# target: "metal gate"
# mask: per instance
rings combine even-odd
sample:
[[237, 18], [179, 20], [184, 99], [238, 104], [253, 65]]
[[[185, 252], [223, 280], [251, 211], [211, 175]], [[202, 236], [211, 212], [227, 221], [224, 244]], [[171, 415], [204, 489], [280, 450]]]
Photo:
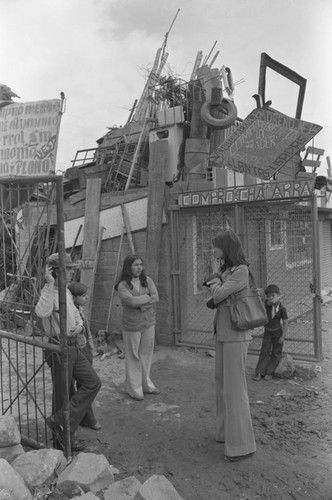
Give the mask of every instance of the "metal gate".
[[[63, 345], [51, 345], [43, 334], [42, 328], [34, 311], [41, 288], [44, 284], [45, 263], [49, 255], [56, 251], [64, 253], [63, 208], [63, 191], [62, 176], [49, 176], [44, 178], [28, 178], [0, 179], [0, 238], [1, 242], [0, 261], [0, 380], [1, 414], [14, 416], [22, 436], [22, 443], [36, 448], [49, 445], [51, 437], [46, 425], [46, 417], [52, 413], [52, 397], [59, 388], [53, 387], [51, 372], [47, 362], [50, 353], [56, 351], [59, 356], [63, 356]], [[59, 290], [64, 290], [65, 285], [60, 283]], [[66, 314], [60, 309], [60, 316]]]
[[[179, 306], [175, 308], [175, 322], [174, 329], [177, 344], [207, 348], [213, 348], [214, 342], [212, 331], [214, 312], [206, 307], [206, 301], [209, 297], [209, 293], [202, 285], [204, 278], [212, 272], [212, 238], [222, 229], [232, 228], [240, 237], [258, 286], [263, 288], [272, 283], [277, 284], [284, 296], [282, 300], [287, 309], [289, 318], [289, 328], [283, 350], [298, 359], [321, 360], [319, 257], [315, 198], [284, 199], [276, 201], [253, 202], [245, 204], [228, 204], [195, 208], [182, 208], [172, 213], [171, 220], [171, 229], [173, 253], [173, 286], [174, 302], [179, 302]], [[253, 337], [250, 347], [250, 352], [260, 352], [262, 328], [253, 330]]]

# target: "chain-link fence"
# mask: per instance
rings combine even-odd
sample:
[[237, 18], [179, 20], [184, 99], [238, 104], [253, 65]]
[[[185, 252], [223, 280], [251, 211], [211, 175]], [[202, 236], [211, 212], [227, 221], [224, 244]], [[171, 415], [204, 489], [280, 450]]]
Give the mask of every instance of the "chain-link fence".
[[[237, 232], [243, 244], [257, 286], [264, 288], [269, 284], [278, 284], [283, 296], [282, 301], [287, 310], [289, 319], [289, 327], [283, 351], [302, 359], [317, 359], [319, 348], [317, 347], [320, 309], [314, 287], [315, 262], [315, 253], [319, 253], [314, 240], [313, 204], [311, 199], [293, 199], [238, 205], [225, 205], [180, 209], [178, 216], [178, 234], [174, 241], [179, 253], [179, 291], [181, 322], [180, 333], [177, 337], [177, 343], [210, 348], [214, 345], [212, 326], [214, 313], [205, 306], [210, 293], [202, 286], [204, 279], [213, 271], [212, 238], [222, 229], [231, 228]], [[259, 351], [263, 328], [253, 330], [253, 339], [250, 346], [251, 352]]]

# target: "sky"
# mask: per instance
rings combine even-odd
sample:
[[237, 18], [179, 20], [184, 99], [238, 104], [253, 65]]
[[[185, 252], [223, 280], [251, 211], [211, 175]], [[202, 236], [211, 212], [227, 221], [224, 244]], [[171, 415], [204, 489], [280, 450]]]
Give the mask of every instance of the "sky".
[[[163, 43], [167, 32], [168, 61], [166, 67], [167, 72], [184, 80], [189, 80], [197, 52], [202, 49], [204, 57], [220, 52], [213, 66], [220, 69], [224, 65], [230, 68], [236, 85], [234, 97], [239, 117], [244, 118], [257, 106], [252, 96], [257, 91], [261, 56], [263, 52], [308, 80], [301, 119], [321, 125], [323, 129], [310, 144], [326, 150], [318, 173], [326, 176], [327, 166], [326, 156], [332, 156], [332, 65], [331, 44], [332, 0], [326, 0], [70, 0], [0, 0], [1, 23], [0, 36], [0, 83], [8, 85], [20, 98], [14, 102], [26, 102], [60, 98], [60, 92], [66, 93], [65, 112], [62, 117], [57, 158], [57, 171], [63, 172], [71, 166], [77, 150], [97, 147], [96, 141], [108, 132], [108, 127], [125, 125], [135, 99], [139, 99], [157, 50]], [[272, 99], [272, 107], [290, 116], [295, 116], [298, 87], [268, 69], [267, 76], [266, 100]]]

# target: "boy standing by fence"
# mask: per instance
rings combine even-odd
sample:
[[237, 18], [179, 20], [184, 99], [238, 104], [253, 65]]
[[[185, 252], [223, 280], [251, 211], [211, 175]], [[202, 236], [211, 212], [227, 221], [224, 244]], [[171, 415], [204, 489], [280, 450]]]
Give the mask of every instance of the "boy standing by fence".
[[287, 310], [280, 302], [281, 297], [279, 287], [273, 284], [269, 284], [265, 290], [266, 300], [265, 305], [269, 321], [264, 327], [264, 332], [260, 355], [255, 372], [254, 380], [259, 381], [263, 378], [266, 380], [272, 379], [275, 370], [280, 360], [285, 336], [287, 332], [288, 322]]

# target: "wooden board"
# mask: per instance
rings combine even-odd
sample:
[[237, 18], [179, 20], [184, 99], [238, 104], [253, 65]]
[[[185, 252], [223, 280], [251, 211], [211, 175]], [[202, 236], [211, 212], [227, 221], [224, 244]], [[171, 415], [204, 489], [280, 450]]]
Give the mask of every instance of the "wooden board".
[[146, 266], [148, 273], [157, 285], [158, 281], [160, 255], [161, 235], [163, 216], [164, 193], [165, 187], [165, 170], [167, 159], [168, 146], [165, 141], [161, 140], [150, 144], [149, 179], [148, 209], [147, 212], [147, 232], [146, 255]]
[[[98, 241], [99, 230], [100, 208], [101, 184], [101, 179], [90, 179], [87, 181], [86, 206], [84, 222], [84, 231], [83, 242], [82, 261], [88, 261], [95, 260]], [[94, 266], [93, 268], [81, 269], [81, 282], [90, 288], [93, 281]], [[89, 293], [93, 293], [91, 289]]]
[[293, 118], [278, 112], [267, 109], [254, 109], [247, 117], [235, 130], [217, 149], [210, 157], [212, 166], [224, 166], [241, 173], [246, 173], [258, 178], [268, 180], [275, 174], [323, 128], [319, 125]]

